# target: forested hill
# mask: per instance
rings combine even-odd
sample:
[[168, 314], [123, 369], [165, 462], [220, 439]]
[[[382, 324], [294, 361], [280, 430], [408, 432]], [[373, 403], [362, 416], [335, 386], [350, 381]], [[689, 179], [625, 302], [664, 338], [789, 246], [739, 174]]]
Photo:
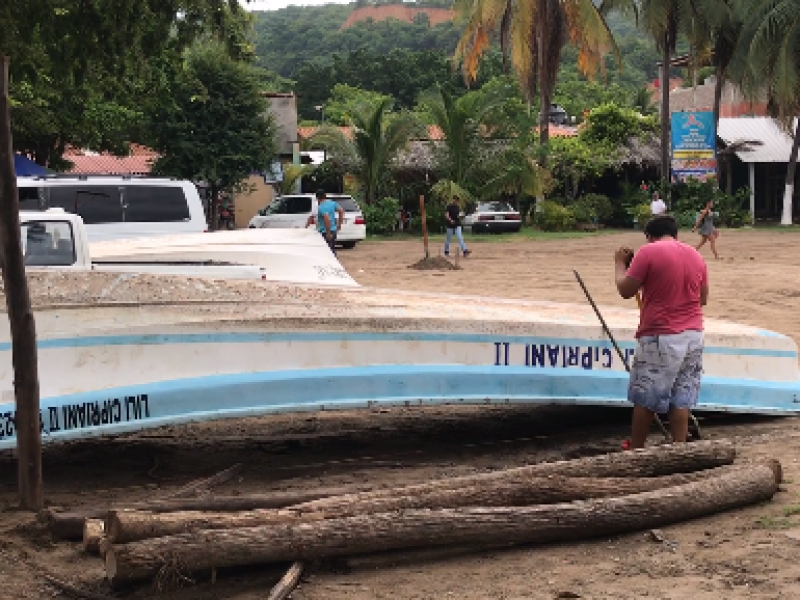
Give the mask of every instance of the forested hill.
[[[453, 22], [442, 22], [432, 26], [426, 14], [418, 14], [411, 23], [395, 19], [358, 21], [348, 20], [358, 8], [366, 6], [384, 6], [399, 3], [386, 0], [360, 0], [351, 3], [300, 7], [294, 6], [274, 11], [255, 13], [256, 49], [260, 65], [294, 82], [292, 87], [298, 94], [298, 107], [302, 119], [313, 119], [319, 116], [314, 107], [327, 102], [336, 83], [392, 95], [401, 107], [413, 107], [419, 92], [435, 84], [447, 84], [464, 89], [462, 82], [449, 63], [461, 32]], [[613, 14], [609, 19], [609, 25], [617, 40], [624, 61], [621, 75], [609, 58], [607, 83], [617, 85], [614, 89], [618, 95], [629, 96], [656, 77], [659, 57], [652, 42], [637, 29], [631, 20]], [[568, 48], [564, 50], [560, 75], [563, 93], [556, 99], [560, 102], [569, 102], [581, 77], [577, 73], [576, 53]], [[500, 61], [495, 51], [484, 63], [477, 87], [500, 73]], [[452, 0], [420, 0], [402, 3], [403, 8], [449, 8]], [[577, 111], [588, 102], [583, 100], [573, 107]], [[607, 96], [591, 93], [599, 101]]]
[[[274, 11], [256, 13], [256, 52], [263, 66], [285, 77], [293, 78], [302, 62], [318, 60], [331, 60], [335, 54], [345, 55], [362, 47], [376, 54], [387, 54], [396, 48], [414, 51], [434, 51], [451, 54], [460, 34], [450, 21], [431, 26], [426, 15], [421, 14], [411, 23], [390, 19], [379, 21], [368, 20], [357, 22], [342, 30], [343, 25], [358, 7], [356, 2], [349, 4], [335, 4], [302, 7], [294, 6]], [[425, 1], [416, 3], [402, 3], [403, 7], [425, 7], [438, 8], [449, 6], [450, 2]]]

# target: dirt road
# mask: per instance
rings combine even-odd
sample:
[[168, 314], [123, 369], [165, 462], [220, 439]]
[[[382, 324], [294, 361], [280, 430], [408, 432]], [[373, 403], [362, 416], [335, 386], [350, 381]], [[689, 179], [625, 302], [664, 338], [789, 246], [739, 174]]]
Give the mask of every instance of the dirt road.
[[[387, 486], [540, 461], [616, 450], [628, 433], [628, 410], [512, 407], [439, 407], [430, 409], [296, 415], [180, 427], [105, 440], [50, 447], [44, 452], [48, 502], [69, 507], [147, 498], [241, 462], [244, 467], [240, 478], [222, 488], [225, 493], [299, 489], [311, 486]], [[561, 546], [529, 547], [477, 553], [407, 552], [316, 564], [294, 595], [295, 600], [447, 599], [660, 598], [800, 598], [800, 503], [800, 434], [795, 419], [746, 418], [720, 415], [704, 420], [706, 436], [737, 438], [745, 457], [770, 456], [782, 460], [788, 483], [770, 504], [662, 529], [664, 544], [642, 533]], [[339, 254], [344, 265], [361, 284], [383, 287], [575, 302], [584, 301], [571, 271], [578, 268], [600, 305], [632, 306], [616, 297], [612, 281], [612, 254], [617, 245], [640, 246], [642, 235], [631, 233], [570, 240], [472, 244], [473, 255], [460, 263], [462, 271], [432, 272], [406, 268], [421, 257], [421, 244], [408, 242], [367, 243]], [[724, 231], [719, 243], [724, 260], [709, 261], [712, 292], [708, 314], [788, 333], [800, 342], [800, 324], [794, 315], [800, 295], [800, 234]], [[83, 556], [77, 545], [53, 542], [45, 529], [28, 515], [13, 511], [16, 477], [12, 458], [0, 455], [0, 597], [12, 599], [61, 597], [41, 575], [45, 571], [105, 594], [100, 560]], [[222, 571], [215, 585], [201, 576], [196, 586], [158, 597], [181, 600], [223, 598], [246, 600], [263, 598], [282, 572], [280, 566]], [[149, 587], [121, 593], [123, 597], [148, 598], [156, 595]]]

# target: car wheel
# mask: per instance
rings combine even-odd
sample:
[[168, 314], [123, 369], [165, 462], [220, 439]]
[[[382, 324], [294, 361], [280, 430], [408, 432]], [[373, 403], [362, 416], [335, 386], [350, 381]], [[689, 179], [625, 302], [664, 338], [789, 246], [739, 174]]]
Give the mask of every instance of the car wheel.
[[341, 246], [345, 249], [351, 249], [355, 248], [357, 242], [351, 241], [349, 242], [342, 242]]
[[471, 230], [473, 234], [477, 234], [481, 233], [481, 231], [478, 226], [474, 225], [473, 225], [471, 229]]

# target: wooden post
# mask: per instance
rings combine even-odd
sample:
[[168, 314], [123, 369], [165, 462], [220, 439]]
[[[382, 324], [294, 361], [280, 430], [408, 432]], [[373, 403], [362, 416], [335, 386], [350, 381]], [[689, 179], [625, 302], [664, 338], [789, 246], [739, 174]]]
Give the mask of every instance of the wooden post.
[[10, 103], [8, 89], [9, 58], [4, 56], [0, 61], [0, 245], [2, 249], [2, 275], [11, 334], [16, 410], [15, 416], [18, 458], [18, 480], [21, 508], [39, 511], [43, 505], [39, 389], [35, 325], [27, 283], [22, 252], [16, 178], [13, 161], [12, 139], [10, 121]]
[[421, 223], [423, 234], [424, 247], [425, 255], [425, 259], [429, 258], [429, 245], [425, 201], [424, 195], [420, 195], [420, 209]]

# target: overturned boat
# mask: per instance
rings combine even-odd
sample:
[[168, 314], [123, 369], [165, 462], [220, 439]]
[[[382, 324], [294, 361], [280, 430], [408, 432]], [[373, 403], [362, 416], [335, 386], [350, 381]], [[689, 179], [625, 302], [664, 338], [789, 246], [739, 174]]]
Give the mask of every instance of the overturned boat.
[[[44, 442], [118, 433], [185, 422], [283, 412], [452, 403], [515, 403], [626, 406], [627, 372], [588, 306], [407, 292], [350, 286], [288, 285], [147, 274], [51, 270], [28, 273], [37, 326], [41, 390], [41, 423]], [[737, 324], [707, 318], [704, 378], [699, 409], [787, 415], [800, 409], [797, 346], [788, 336]], [[7, 318], [0, 321], [0, 450], [15, 443], [11, 348]], [[633, 356], [638, 311], [604, 308], [605, 317], [629, 359]]]

